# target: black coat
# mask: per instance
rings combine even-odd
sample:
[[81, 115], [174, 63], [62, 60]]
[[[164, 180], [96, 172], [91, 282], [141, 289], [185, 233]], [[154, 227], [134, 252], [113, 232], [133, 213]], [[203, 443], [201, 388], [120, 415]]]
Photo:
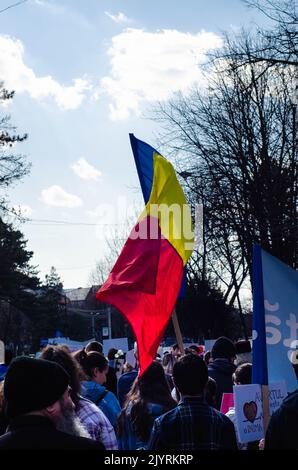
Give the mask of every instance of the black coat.
[[233, 393], [233, 383], [232, 376], [236, 368], [234, 364], [225, 359], [219, 359], [219, 358], [208, 364], [208, 375], [216, 381], [217, 388], [216, 395], [216, 409], [220, 410], [222, 398], [223, 393]]
[[285, 399], [280, 407], [271, 417], [267, 431], [265, 441], [265, 450], [278, 449], [298, 450], [298, 441], [297, 437], [298, 421], [298, 389], [286, 397]]
[[132, 371], [125, 373], [121, 375], [118, 381], [117, 392], [119, 402], [121, 407], [124, 405], [126, 398], [127, 395], [131, 389], [132, 385], [134, 381], [138, 375], [138, 370], [132, 370]]
[[114, 393], [115, 396], [117, 396], [117, 382], [118, 382], [115, 368], [114, 368], [111, 366], [109, 366], [108, 372], [106, 376], [106, 381], [104, 385], [106, 389], [113, 393]]
[[100, 443], [83, 437], [73, 436], [57, 430], [52, 422], [46, 417], [31, 415], [17, 418], [10, 423], [8, 432], [0, 437], [0, 450], [11, 449], [36, 449], [51, 450], [55, 449], [80, 450], [84, 449], [95, 450], [105, 450], [104, 446]]

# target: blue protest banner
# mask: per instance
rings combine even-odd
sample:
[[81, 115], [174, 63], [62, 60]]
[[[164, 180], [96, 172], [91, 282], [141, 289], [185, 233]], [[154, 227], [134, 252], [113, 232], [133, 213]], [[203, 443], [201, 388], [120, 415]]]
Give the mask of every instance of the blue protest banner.
[[[253, 383], [266, 384], [266, 364], [268, 368], [268, 382], [274, 382], [285, 380], [288, 392], [293, 392], [297, 387], [297, 379], [292, 365], [293, 351], [298, 347], [298, 272], [288, 266], [265, 251], [257, 247], [254, 258], [254, 272], [255, 278], [253, 283], [254, 299], [253, 342]], [[263, 308], [260, 302], [261, 297], [263, 301]], [[263, 327], [265, 323], [265, 335]]]

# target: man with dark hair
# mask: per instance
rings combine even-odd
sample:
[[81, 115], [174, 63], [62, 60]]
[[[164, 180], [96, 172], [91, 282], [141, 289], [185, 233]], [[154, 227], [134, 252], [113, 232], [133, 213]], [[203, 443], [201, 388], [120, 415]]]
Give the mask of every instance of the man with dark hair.
[[212, 348], [211, 353], [212, 362], [208, 364], [208, 370], [209, 376], [215, 380], [217, 385], [216, 403], [216, 407], [219, 411], [221, 405], [222, 397], [223, 393], [233, 393], [233, 383], [232, 376], [236, 368], [234, 364], [234, 361], [236, 357], [236, 350], [233, 342], [229, 339], [225, 337], [221, 337], [217, 339]]
[[252, 364], [250, 363], [241, 363], [236, 369], [233, 375], [233, 382], [237, 385], [244, 385], [251, 384], [252, 382]]
[[79, 422], [74, 419], [74, 405], [70, 397], [69, 377], [65, 370], [58, 364], [47, 360], [24, 357], [17, 357], [10, 365], [4, 381], [4, 396], [7, 415], [9, 419], [9, 424], [6, 434], [0, 437], [0, 450], [5, 449], [85, 449], [104, 450], [104, 445], [87, 438], [88, 434]]
[[85, 350], [87, 353], [90, 352], [98, 352], [102, 354], [103, 352], [103, 346], [100, 342], [96, 341], [90, 341], [85, 348]]
[[166, 374], [172, 375], [173, 371], [173, 367], [176, 362], [181, 355], [181, 352], [178, 344], [176, 342], [172, 347], [171, 351], [163, 358], [163, 366]]
[[191, 351], [189, 352], [197, 355], [200, 355], [200, 348], [196, 345], [192, 345], [187, 348]]
[[181, 395], [181, 400], [177, 407], [165, 414], [155, 420], [148, 449], [158, 451], [168, 451], [181, 452], [199, 450], [214, 450], [237, 449], [234, 427], [231, 421], [221, 413], [208, 405], [204, 398], [204, 393], [208, 378], [208, 369], [202, 358], [191, 353], [180, 358], [175, 364], [173, 370], [173, 377], [175, 385]]

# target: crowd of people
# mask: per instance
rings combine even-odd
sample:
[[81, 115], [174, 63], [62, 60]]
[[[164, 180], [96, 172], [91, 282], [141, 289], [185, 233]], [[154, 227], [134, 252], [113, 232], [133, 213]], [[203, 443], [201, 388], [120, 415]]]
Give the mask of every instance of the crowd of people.
[[73, 353], [65, 346], [47, 346], [38, 358], [23, 356], [13, 359], [7, 367], [0, 383], [0, 449], [53, 449], [140, 450], [183, 452], [201, 450], [234, 450], [296, 448], [295, 430], [298, 422], [298, 391], [290, 394], [270, 420], [265, 440], [246, 444], [240, 443], [235, 424], [235, 408], [230, 408], [226, 415], [220, 412], [223, 393], [233, 393], [233, 386], [252, 383], [251, 351], [249, 342], [242, 341], [235, 344], [225, 336], [217, 339], [211, 350], [204, 353], [202, 347], [194, 345], [181, 352], [177, 344], [162, 358], [158, 356], [140, 377], [137, 350], [135, 345], [135, 366], [126, 366], [126, 372], [119, 376], [115, 366], [116, 349], [111, 349], [106, 359], [101, 343], [93, 341], [82, 350]]

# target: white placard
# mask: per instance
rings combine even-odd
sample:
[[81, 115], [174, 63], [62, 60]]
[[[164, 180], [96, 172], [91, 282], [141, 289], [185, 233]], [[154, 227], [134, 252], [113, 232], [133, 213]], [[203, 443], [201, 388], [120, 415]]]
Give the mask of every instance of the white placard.
[[5, 347], [4, 342], [0, 340], [0, 364], [3, 363], [5, 363]]
[[127, 352], [128, 350], [128, 341], [126, 337], [124, 338], [118, 338], [103, 340], [103, 352], [105, 356], [107, 356], [109, 349], [114, 348], [120, 350], [124, 351], [122, 352]]
[[262, 400], [261, 386], [256, 384], [251, 384], [247, 385], [237, 385], [233, 387], [234, 394], [235, 414], [235, 423], [237, 428], [239, 440], [242, 443], [250, 442], [262, 439], [264, 435], [263, 415]]
[[216, 339], [212, 339], [210, 340], [205, 340], [204, 344], [205, 350], [204, 350], [205, 352], [209, 351], [211, 352], [213, 346], [216, 341]]
[[92, 339], [84, 342], [80, 342], [66, 338], [49, 338], [48, 340], [48, 344], [53, 345], [66, 345], [72, 352], [83, 348], [91, 341], [93, 340], [94, 341], [96, 339]]
[[[264, 437], [262, 394], [260, 385], [253, 384], [251, 385], [242, 385], [234, 386], [234, 396], [236, 425], [239, 437], [239, 441], [243, 443], [258, 440]], [[270, 416], [280, 407], [287, 394], [287, 389], [285, 381], [280, 381], [269, 384], [269, 402]]]
[[275, 382], [270, 384], [269, 387], [269, 400], [270, 416], [280, 407], [283, 401], [287, 396], [287, 390], [286, 383], [285, 381], [281, 381], [279, 382]]

